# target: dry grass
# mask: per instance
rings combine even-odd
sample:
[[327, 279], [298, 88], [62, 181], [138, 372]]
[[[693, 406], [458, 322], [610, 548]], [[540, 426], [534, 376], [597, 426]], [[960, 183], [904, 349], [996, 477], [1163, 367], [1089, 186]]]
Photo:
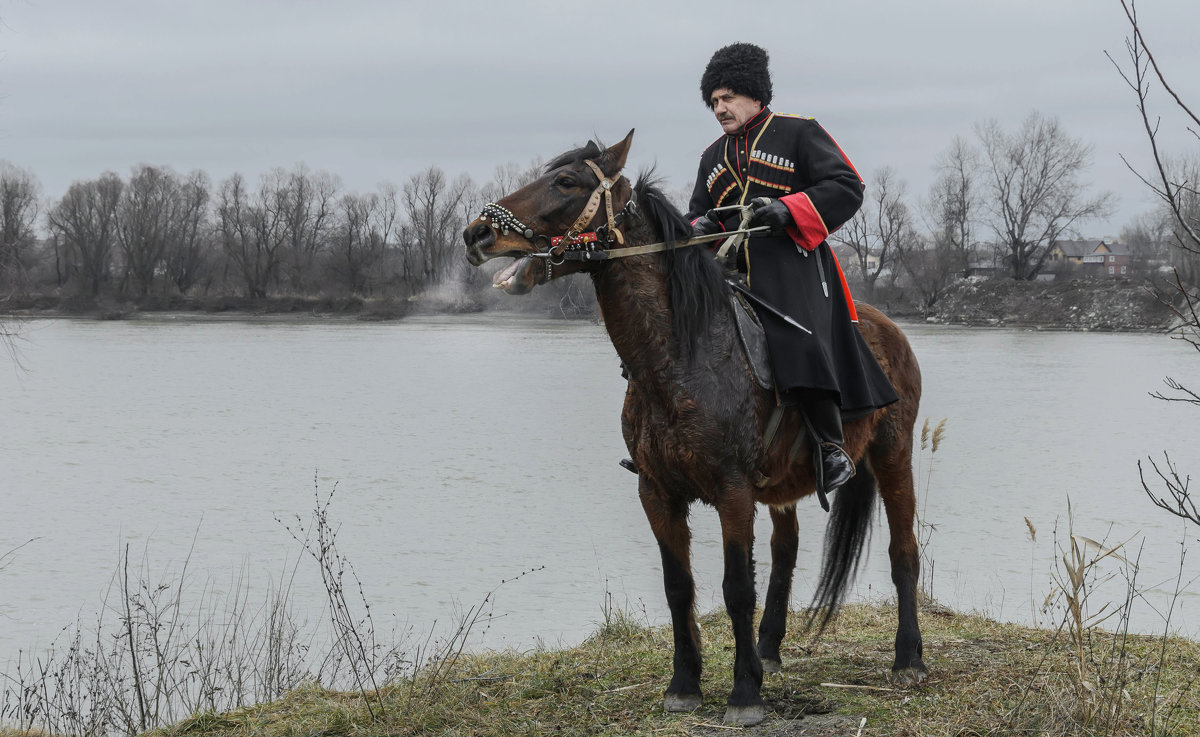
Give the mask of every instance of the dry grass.
[[[1120, 724], [1096, 722], [1096, 703], [1082, 709], [1074, 679], [1077, 653], [1062, 634], [938, 611], [924, 614], [925, 658], [931, 669], [930, 679], [920, 687], [893, 689], [888, 680], [895, 620], [893, 606], [848, 606], [820, 641], [786, 645], [784, 673], [766, 678], [763, 695], [775, 712], [762, 724], [745, 732], [768, 735], [855, 735], [863, 722], [862, 735], [1043, 735], [1122, 734], [1200, 735], [1200, 643], [1172, 639], [1164, 649], [1161, 638], [1130, 636], [1121, 643], [1126, 662]], [[151, 734], [161, 737], [180, 735], [242, 736], [347, 735], [629, 735], [728, 734], [720, 722], [731, 681], [732, 642], [723, 612], [702, 618], [706, 663], [705, 702], [693, 715], [667, 715], [661, 711], [661, 694], [670, 674], [669, 630], [642, 627], [620, 615], [582, 645], [564, 650], [464, 655], [435, 682], [415, 688], [403, 681], [383, 689], [377, 696], [386, 706], [383, 718], [372, 720], [365, 700], [357, 693], [332, 692], [313, 684], [293, 691], [282, 700], [223, 714], [202, 714]], [[1090, 634], [1089, 657], [1102, 659], [1115, 650], [1114, 636], [1097, 631]], [[792, 631], [798, 631], [803, 613], [793, 613]]]
[[[233, 609], [223, 614], [203, 603], [186, 617], [183, 579], [158, 581], [144, 565], [135, 585], [125, 558], [111, 593], [121, 606], [117, 633], [105, 637], [99, 622], [93, 645], [76, 631], [65, 651], [20, 663], [16, 674], [3, 674], [0, 737], [48, 737], [52, 732], [18, 731], [13, 724], [41, 726], [58, 734], [132, 733], [154, 725], [154, 737], [366, 735], [725, 735], [732, 729], [720, 724], [732, 677], [733, 641], [723, 612], [703, 617], [706, 698], [698, 712], [681, 716], [662, 713], [662, 693], [671, 673], [671, 635], [668, 627], [651, 628], [607, 602], [601, 631], [577, 647], [553, 651], [465, 653], [469, 632], [490, 600], [464, 614], [457, 632], [444, 640], [428, 639], [413, 652], [379, 644], [357, 577], [339, 552], [326, 515], [329, 500], [318, 497], [311, 529], [302, 520], [291, 529], [323, 571], [337, 647], [312, 651], [291, 622], [287, 585], [273, 592], [257, 614], [242, 583]], [[1136, 562], [1126, 561], [1129, 596], [1120, 608], [1088, 602], [1101, 561], [1120, 558], [1112, 549], [1067, 529], [1057, 592], [1044, 611], [1061, 612], [1057, 631], [1027, 628], [955, 613], [931, 603], [921, 618], [930, 679], [919, 687], [893, 688], [888, 679], [895, 633], [895, 605], [847, 606], [819, 640], [785, 640], [783, 673], [767, 677], [762, 694], [774, 712], [764, 723], [746, 731], [766, 735], [1200, 735], [1200, 642], [1127, 634], [1128, 606], [1136, 594]], [[231, 621], [233, 628], [186, 628], [190, 622]], [[800, 633], [806, 612], [792, 612], [789, 630]], [[1099, 630], [1112, 612], [1116, 633]], [[943, 422], [932, 433], [933, 448], [941, 438]], [[1185, 564], [1181, 553], [1179, 591]]]

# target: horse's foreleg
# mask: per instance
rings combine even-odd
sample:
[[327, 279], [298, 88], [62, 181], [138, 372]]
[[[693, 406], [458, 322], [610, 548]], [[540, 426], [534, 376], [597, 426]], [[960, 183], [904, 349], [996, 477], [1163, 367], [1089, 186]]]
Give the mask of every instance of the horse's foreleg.
[[771, 541], [772, 568], [759, 630], [758, 651], [765, 672], [778, 672], [781, 668], [780, 645], [786, 629], [786, 621], [798, 545], [798, 526], [795, 505], [782, 508], [770, 507], [770, 515], [773, 527]]
[[699, 631], [695, 620], [694, 603], [694, 583], [690, 562], [690, 532], [687, 522], [687, 504], [664, 499], [659, 491], [648, 489], [643, 479], [640, 492], [643, 507], [660, 549], [666, 598], [671, 613], [674, 639], [673, 675], [664, 697], [664, 709], [669, 712], [693, 711], [701, 705], [700, 677], [702, 664]]
[[766, 710], [760, 694], [764, 670], [755, 647], [753, 625], [755, 602], [753, 547], [754, 502], [748, 489], [728, 488], [718, 506], [723, 536], [725, 566], [723, 582], [723, 593], [735, 641], [734, 685], [728, 700], [724, 723], [748, 725], [757, 724], [765, 718]]
[[926, 678], [927, 670], [922, 658], [923, 646], [918, 621], [916, 596], [920, 567], [919, 552], [914, 532], [915, 506], [916, 502], [910, 454], [893, 462], [873, 460], [873, 467], [885, 507], [890, 533], [889, 551], [892, 579], [897, 591], [898, 625], [895, 643], [895, 659], [892, 669], [893, 680], [902, 683], [918, 682]]

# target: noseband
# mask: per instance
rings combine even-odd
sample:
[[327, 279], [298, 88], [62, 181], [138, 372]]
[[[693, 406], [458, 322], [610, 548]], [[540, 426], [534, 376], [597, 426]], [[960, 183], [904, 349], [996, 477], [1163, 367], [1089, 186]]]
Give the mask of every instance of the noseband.
[[[589, 261], [606, 258], [605, 248], [614, 244], [624, 244], [624, 236], [617, 226], [634, 205], [632, 196], [621, 212], [613, 213], [613, 189], [623, 176], [619, 172], [608, 178], [594, 161], [587, 158], [586, 163], [598, 177], [599, 183], [592, 192], [585, 207], [564, 235], [551, 237], [537, 233], [506, 208], [493, 202], [485, 204], [479, 219], [505, 234], [516, 232], [539, 248], [532, 256], [545, 259], [547, 282], [552, 278], [552, 266], [560, 265], [567, 260]], [[583, 231], [598, 212], [602, 198], [605, 205], [607, 223], [590, 232]]]

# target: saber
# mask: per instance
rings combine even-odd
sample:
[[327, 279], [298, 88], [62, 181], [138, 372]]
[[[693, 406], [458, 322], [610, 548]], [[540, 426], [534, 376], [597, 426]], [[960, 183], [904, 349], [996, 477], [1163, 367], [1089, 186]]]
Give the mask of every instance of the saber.
[[751, 292], [740, 284], [732, 280], [726, 279], [726, 283], [735, 290], [756, 304], [787, 323], [801, 330], [807, 334], [812, 335], [812, 331], [804, 326], [793, 318]]

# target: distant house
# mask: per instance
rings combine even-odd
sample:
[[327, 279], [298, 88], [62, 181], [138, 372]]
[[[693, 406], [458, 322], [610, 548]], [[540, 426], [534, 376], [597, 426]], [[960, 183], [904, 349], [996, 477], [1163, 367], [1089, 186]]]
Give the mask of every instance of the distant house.
[[1081, 275], [1097, 277], [1116, 276], [1127, 276], [1131, 270], [1130, 256], [1120, 246], [1116, 241], [1108, 241], [1094, 240], [1070, 240], [1056, 241], [1051, 245], [1043, 267], [1046, 272], [1053, 274], [1064, 274], [1070, 272], [1075, 272]]
[[1123, 276], [1128, 275], [1131, 266], [1129, 253], [1106, 252], [1091, 254], [1084, 259], [1084, 272], [1090, 275], [1105, 276]]
[[1056, 271], [1055, 266], [1068, 265], [1081, 265], [1085, 258], [1096, 253], [1108, 253], [1108, 248], [1103, 240], [1063, 240], [1052, 242], [1044, 264], [1045, 268]]
[[[833, 251], [844, 271], [849, 271], [856, 277], [864, 276], [858, 253], [850, 246], [843, 244], [831, 245]], [[868, 250], [865, 267], [867, 273], [873, 273], [879, 266], [879, 257], [877, 253]]]

